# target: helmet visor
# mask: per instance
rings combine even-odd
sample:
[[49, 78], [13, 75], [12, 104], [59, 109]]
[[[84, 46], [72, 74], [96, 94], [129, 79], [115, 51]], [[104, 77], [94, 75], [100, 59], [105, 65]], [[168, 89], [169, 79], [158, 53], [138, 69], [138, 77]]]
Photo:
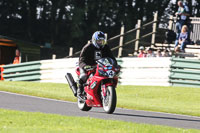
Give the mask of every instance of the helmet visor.
[[105, 45], [105, 39], [98, 39], [100, 40], [96, 40], [96, 43], [99, 45]]

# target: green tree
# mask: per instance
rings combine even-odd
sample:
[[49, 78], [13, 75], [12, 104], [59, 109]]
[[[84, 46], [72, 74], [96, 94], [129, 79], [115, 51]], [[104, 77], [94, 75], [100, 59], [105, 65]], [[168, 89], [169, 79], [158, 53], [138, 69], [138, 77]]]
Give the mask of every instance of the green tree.
[[[0, 34], [12, 37], [23, 40], [31, 41], [31, 42], [43, 44], [47, 42], [51, 43], [53, 47], [58, 46], [66, 48], [73, 46], [76, 51], [80, 50], [87, 41], [91, 39], [92, 33], [98, 30], [101, 30], [108, 33], [108, 37], [112, 37], [120, 33], [120, 27], [125, 24], [125, 30], [129, 30], [135, 27], [138, 19], [142, 19], [142, 23], [146, 23], [153, 20], [153, 13], [158, 12], [158, 16], [160, 20], [162, 19], [166, 23], [168, 20], [169, 14], [173, 15], [177, 9], [177, 4], [172, 3], [171, 0], [15, 0], [11, 1], [5, 0], [0, 0]], [[193, 4], [192, 0], [188, 2], [192, 16], [199, 16], [200, 12], [200, 4], [199, 0], [194, 3]]]

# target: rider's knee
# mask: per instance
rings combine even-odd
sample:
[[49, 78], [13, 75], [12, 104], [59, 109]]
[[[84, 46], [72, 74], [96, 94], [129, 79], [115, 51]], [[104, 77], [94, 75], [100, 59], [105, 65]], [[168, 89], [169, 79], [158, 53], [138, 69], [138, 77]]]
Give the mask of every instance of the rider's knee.
[[83, 69], [81, 70], [80, 71], [79, 83], [81, 84], [85, 83], [87, 79], [87, 75]]

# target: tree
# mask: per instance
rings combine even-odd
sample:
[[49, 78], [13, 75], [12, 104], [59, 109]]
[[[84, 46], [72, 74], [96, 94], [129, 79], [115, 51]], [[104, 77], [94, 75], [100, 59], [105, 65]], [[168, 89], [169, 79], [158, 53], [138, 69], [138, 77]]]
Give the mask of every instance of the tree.
[[[135, 27], [138, 19], [142, 19], [142, 23], [146, 23], [153, 20], [153, 14], [158, 10], [158, 17], [164, 21], [163, 24], [165, 24], [168, 20], [169, 14], [173, 15], [177, 9], [177, 4], [170, 1], [172, 0], [97, 0], [99, 1], [91, 0], [16, 0], [12, 1], [4, 0], [0, 0], [0, 23], [1, 25], [0, 30], [1, 34], [23, 40], [31, 41], [31, 42], [43, 44], [47, 42], [52, 44], [53, 47], [58, 46], [66, 48], [73, 46], [76, 51], [80, 50], [87, 41], [91, 39], [92, 33], [98, 30], [101, 30], [108, 33], [108, 37], [114, 36], [120, 33], [120, 26], [125, 25], [125, 30], [129, 30]], [[192, 16], [199, 16], [200, 12], [200, 1], [193, 2], [194, 1], [188, 1], [188, 4], [191, 9]]]

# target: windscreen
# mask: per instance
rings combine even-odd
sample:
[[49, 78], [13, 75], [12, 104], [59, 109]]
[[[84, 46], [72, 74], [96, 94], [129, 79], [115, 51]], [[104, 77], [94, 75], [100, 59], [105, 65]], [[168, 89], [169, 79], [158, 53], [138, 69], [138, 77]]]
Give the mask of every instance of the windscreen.
[[99, 65], [109, 66], [113, 66], [114, 65], [115, 67], [116, 64], [114, 60], [110, 58], [102, 58], [98, 60], [97, 63], [101, 64]]

